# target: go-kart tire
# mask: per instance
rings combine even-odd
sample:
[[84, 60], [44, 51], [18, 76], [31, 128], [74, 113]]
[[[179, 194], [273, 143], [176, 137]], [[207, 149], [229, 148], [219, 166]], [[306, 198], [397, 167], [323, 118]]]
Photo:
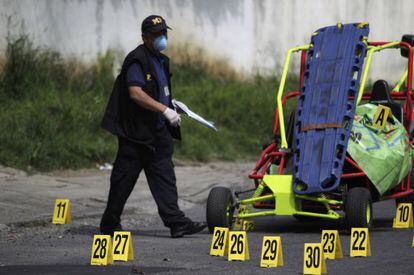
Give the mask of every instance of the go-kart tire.
[[206, 213], [207, 223], [210, 233], [213, 233], [215, 227], [226, 227], [230, 228], [232, 224], [232, 218], [234, 210], [234, 202], [231, 190], [225, 187], [214, 187], [210, 192], [207, 201]]
[[355, 187], [350, 189], [346, 197], [345, 206], [346, 224], [349, 230], [353, 227], [371, 228], [372, 222], [373, 213], [372, 209], [372, 199], [370, 191], [366, 188], [362, 187]]

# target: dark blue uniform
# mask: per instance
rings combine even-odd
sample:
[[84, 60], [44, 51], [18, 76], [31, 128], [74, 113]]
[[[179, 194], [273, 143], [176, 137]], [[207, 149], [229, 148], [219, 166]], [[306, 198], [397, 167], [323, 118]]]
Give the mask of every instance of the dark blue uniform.
[[[164, 105], [169, 107], [170, 98], [170, 94], [168, 86], [168, 82], [167, 78], [165, 74], [164, 65], [164, 61], [160, 58], [154, 56], [150, 59], [154, 67], [159, 88], [159, 96], [158, 101]], [[128, 86], [138, 86], [142, 88], [145, 84], [144, 75], [141, 68], [139, 64], [133, 63], [129, 68], [127, 72], [127, 82]], [[157, 127], [158, 129], [164, 126], [165, 120], [163, 116], [160, 116], [159, 121]]]
[[[172, 228], [181, 226], [191, 222], [179, 208], [174, 167], [172, 162], [173, 148], [173, 143], [171, 135], [166, 126], [166, 122], [163, 116], [160, 115], [155, 128], [153, 147], [149, 147], [119, 136], [119, 147], [113, 170], [110, 178], [111, 184], [107, 206], [101, 222], [101, 232], [110, 231], [120, 227], [120, 217], [123, 211], [124, 206], [129, 196], [132, 191], [141, 171], [144, 170], [150, 190], [158, 207], [159, 214], [163, 221], [165, 226]], [[163, 60], [159, 57], [153, 55], [149, 58], [153, 66], [158, 86], [159, 96], [158, 101], [168, 107], [170, 100], [170, 92], [168, 86], [168, 80], [163, 67]], [[128, 87], [135, 86], [144, 87], [147, 75], [144, 75], [141, 66], [137, 63], [132, 63], [128, 68], [126, 75], [126, 83]]]

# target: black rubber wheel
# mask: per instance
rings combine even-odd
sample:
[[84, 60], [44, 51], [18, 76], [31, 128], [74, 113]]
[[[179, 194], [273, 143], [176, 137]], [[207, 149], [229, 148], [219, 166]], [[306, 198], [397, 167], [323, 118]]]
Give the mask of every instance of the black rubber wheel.
[[346, 224], [349, 229], [353, 227], [357, 227], [370, 228], [372, 224], [373, 211], [372, 204], [372, 199], [370, 191], [366, 188], [362, 187], [355, 187], [349, 190], [345, 203]]
[[232, 218], [234, 210], [234, 202], [231, 190], [225, 187], [214, 187], [210, 192], [207, 201], [206, 213], [207, 223], [210, 233], [213, 233], [215, 227], [226, 227], [230, 228], [232, 224]]

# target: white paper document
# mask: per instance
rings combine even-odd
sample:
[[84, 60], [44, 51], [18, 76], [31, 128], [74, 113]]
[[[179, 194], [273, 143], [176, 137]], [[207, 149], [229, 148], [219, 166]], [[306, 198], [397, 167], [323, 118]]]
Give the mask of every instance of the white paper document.
[[186, 114], [191, 118], [195, 120], [208, 128], [209, 128], [215, 131], [217, 131], [219, 130], [215, 127], [213, 122], [205, 120], [205, 119], [192, 111], [183, 103], [174, 99], [173, 98], [172, 102], [174, 106], [177, 110], [179, 112], [185, 113]]

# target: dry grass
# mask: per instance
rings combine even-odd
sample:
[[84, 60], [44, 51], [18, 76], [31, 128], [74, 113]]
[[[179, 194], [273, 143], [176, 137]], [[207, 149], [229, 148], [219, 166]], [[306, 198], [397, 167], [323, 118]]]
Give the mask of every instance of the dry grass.
[[174, 63], [185, 66], [198, 66], [202, 68], [208, 74], [215, 77], [222, 79], [229, 79], [246, 80], [244, 76], [236, 72], [236, 70], [229, 65], [228, 61], [223, 58], [219, 58], [211, 55], [207, 53], [207, 52], [200, 48], [188, 45], [181, 45], [177, 46], [173, 46], [168, 48], [166, 54], [172, 58]]

